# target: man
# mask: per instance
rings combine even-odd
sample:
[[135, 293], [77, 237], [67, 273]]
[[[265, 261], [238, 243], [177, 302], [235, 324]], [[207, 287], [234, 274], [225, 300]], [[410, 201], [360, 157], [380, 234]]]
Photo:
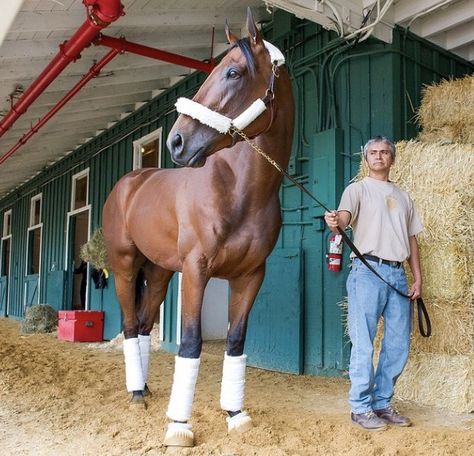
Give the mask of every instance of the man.
[[[352, 422], [367, 430], [384, 430], [388, 425], [411, 426], [411, 421], [397, 412], [391, 404], [395, 383], [405, 366], [408, 358], [411, 328], [411, 310], [410, 301], [392, 289], [373, 273], [352, 253], [352, 268], [347, 281], [349, 334], [352, 344], [349, 373], [351, 382], [349, 397]], [[351, 184], [345, 189], [337, 212], [326, 212], [325, 220], [331, 230], [336, 233], [338, 225], [343, 230], [351, 223], [353, 231], [355, 245], [374, 269], [386, 280], [399, 290], [407, 294], [407, 282], [402, 263], [407, 258], [415, 280], [410, 291], [411, 299], [421, 297], [422, 280], [416, 235], [423, 229], [412, 200], [408, 194], [389, 181], [389, 174], [396, 153], [394, 144], [385, 137], [377, 136], [367, 142], [364, 148], [364, 155], [370, 174], [359, 182]], [[373, 357], [373, 344], [378, 322], [383, 315], [384, 322], [384, 335], [377, 369], [374, 376]]]

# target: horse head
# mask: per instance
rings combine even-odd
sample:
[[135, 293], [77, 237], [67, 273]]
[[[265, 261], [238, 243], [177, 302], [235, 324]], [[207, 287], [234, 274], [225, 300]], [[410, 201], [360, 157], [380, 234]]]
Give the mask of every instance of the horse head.
[[204, 165], [207, 157], [224, 148], [233, 146], [236, 141], [240, 140], [235, 133], [235, 128], [243, 129], [248, 137], [254, 137], [267, 130], [272, 122], [273, 105], [267, 110], [267, 105], [273, 104], [273, 94], [275, 79], [278, 74], [277, 66], [284, 62], [283, 55], [274, 47], [264, 41], [255, 24], [250, 8], [247, 10], [247, 26], [250, 37], [238, 39], [232, 34], [226, 23], [226, 32], [230, 47], [226, 55], [210, 74], [192, 100], [179, 99], [176, 105], [180, 115], [177, 119], [168, 136], [167, 143], [173, 162], [181, 166], [200, 167]]

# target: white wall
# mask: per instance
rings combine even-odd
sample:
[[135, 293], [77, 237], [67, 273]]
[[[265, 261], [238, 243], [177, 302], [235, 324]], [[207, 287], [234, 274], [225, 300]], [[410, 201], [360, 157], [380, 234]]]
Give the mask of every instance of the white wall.
[[228, 324], [228, 301], [229, 299], [228, 282], [222, 279], [212, 278], [208, 283], [205, 291], [202, 312], [202, 334], [203, 340], [209, 340], [226, 339]]

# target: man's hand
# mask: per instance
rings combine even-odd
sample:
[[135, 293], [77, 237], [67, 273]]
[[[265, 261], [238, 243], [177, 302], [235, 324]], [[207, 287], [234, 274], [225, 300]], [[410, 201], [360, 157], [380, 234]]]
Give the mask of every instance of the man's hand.
[[324, 217], [325, 220], [328, 226], [332, 231], [336, 230], [339, 224], [339, 215], [337, 211], [332, 211], [330, 212], [326, 211]]
[[412, 300], [414, 300], [422, 296], [422, 285], [421, 281], [415, 281], [411, 287], [410, 292], [410, 296]]

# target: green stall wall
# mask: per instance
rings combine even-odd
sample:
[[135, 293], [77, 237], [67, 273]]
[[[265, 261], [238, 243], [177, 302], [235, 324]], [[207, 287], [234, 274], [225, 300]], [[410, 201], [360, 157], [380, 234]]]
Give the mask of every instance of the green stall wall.
[[[296, 121], [292, 152], [288, 172], [317, 195], [328, 207], [336, 207], [343, 188], [358, 171], [361, 146], [373, 135], [382, 134], [397, 140], [415, 137], [419, 129], [414, 121], [415, 110], [419, 105], [423, 85], [472, 73], [472, 65], [400, 28], [394, 29], [393, 42], [389, 44], [372, 39], [356, 45], [348, 45], [316, 24], [298, 19], [282, 11], [276, 11], [272, 24], [265, 28], [265, 37], [284, 51], [296, 101]], [[284, 179], [280, 192], [282, 204], [283, 225], [274, 254], [270, 260], [264, 285], [255, 305], [254, 320], [271, 325], [273, 320], [264, 318], [269, 312], [278, 326], [279, 332], [269, 332], [270, 325], [259, 335], [250, 322], [248, 350], [256, 365], [273, 369], [322, 375], [341, 375], [346, 370], [350, 346], [344, 335], [343, 318], [340, 303], [344, 295], [348, 253], [346, 248], [344, 270], [339, 273], [327, 271], [326, 256], [329, 233], [322, 220], [323, 210], [291, 183]], [[39, 302], [52, 304], [56, 309], [64, 308], [68, 288], [66, 259], [67, 223], [73, 175], [89, 168], [90, 236], [101, 224], [101, 210], [108, 193], [119, 178], [132, 169], [133, 142], [161, 127], [164, 140], [176, 118], [174, 103], [179, 96], [192, 97], [206, 75], [194, 73], [140, 108], [0, 200], [0, 225], [5, 211], [12, 209], [11, 272], [9, 278], [0, 269], [0, 316], [6, 312], [4, 289], [9, 288], [8, 317], [21, 318], [34, 290], [33, 279], [26, 276], [25, 266], [28, 220], [31, 198], [39, 193], [43, 194], [41, 271], [38, 283]], [[96, 290], [89, 281], [89, 308], [105, 311], [105, 338], [113, 338], [121, 329], [121, 315], [115, 296], [112, 274], [107, 290]], [[177, 351], [176, 332], [178, 281], [174, 276], [166, 296], [163, 326], [164, 349]], [[167, 151], [162, 150], [162, 167], [173, 167]], [[281, 339], [279, 348], [270, 336]], [[269, 290], [278, 290], [278, 296], [273, 298]], [[291, 337], [281, 338], [287, 328]], [[285, 304], [295, 306], [286, 310]]]

